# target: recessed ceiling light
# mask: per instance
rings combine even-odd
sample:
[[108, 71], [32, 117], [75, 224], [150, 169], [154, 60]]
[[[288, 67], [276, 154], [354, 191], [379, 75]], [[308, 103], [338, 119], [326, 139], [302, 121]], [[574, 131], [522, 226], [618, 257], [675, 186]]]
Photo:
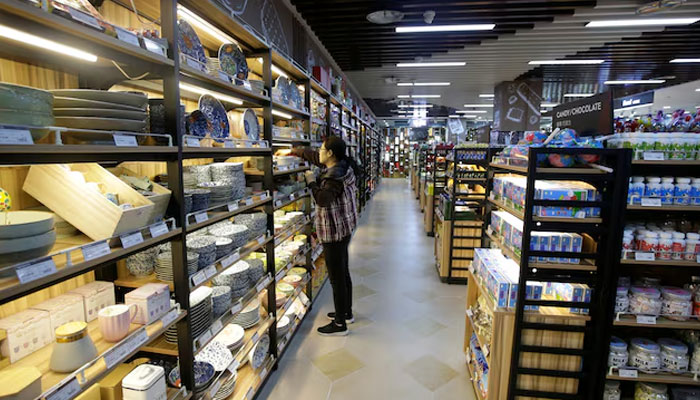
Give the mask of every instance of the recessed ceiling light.
[[434, 106], [431, 104], [411, 104], [409, 105], [403, 104], [398, 106], [400, 108], [431, 108]]
[[452, 118], [462, 118], [462, 116], [460, 115], [450, 115], [447, 117]]
[[396, 86], [449, 86], [452, 84], [449, 82], [401, 82], [396, 84], [398, 85]]
[[479, 94], [479, 97], [482, 98], [493, 98], [496, 96], [493, 94]]
[[672, 107], [670, 106], [663, 106], [664, 109], [669, 109]]
[[559, 105], [558, 103], [544, 102], [543, 102], [539, 105], [542, 107], [555, 107]]
[[568, 98], [587, 97], [590, 97], [596, 95], [593, 93], [568, 93], [563, 95], [563, 97]]
[[670, 63], [700, 63], [700, 58], [678, 58], [670, 61]]
[[605, 81], [604, 84], [607, 85], [617, 85], [638, 84], [660, 84], [665, 82], [665, 80], [655, 79], [651, 79], [649, 80], [615, 80]]
[[4, 37], [8, 39], [20, 42], [47, 50], [87, 61], [92, 62], [97, 62], [97, 56], [93, 54], [50, 40], [21, 31], [6, 26], [0, 25], [0, 37]]
[[396, 27], [395, 31], [399, 33], [434, 32], [463, 31], [475, 31], [492, 30], [495, 28], [495, 24], [462, 24], [460, 25], [437, 25], [415, 26], [410, 26]]
[[455, 66], [465, 66], [467, 62], [418, 62], [414, 63], [397, 63], [396, 66], [399, 67], [432, 67]]
[[590, 28], [599, 27], [625, 27], [644, 26], [663, 25], [661, 26], [670, 25], [685, 25], [692, 24], [700, 20], [700, 18], [636, 18], [638, 19], [616, 20], [592, 21], [587, 23], [586, 27]]
[[540, 113], [546, 113], [549, 111], [547, 110], [543, 110], [545, 109], [541, 110], [540, 109]]
[[605, 62], [605, 60], [540, 60], [536, 61], [530, 61], [528, 65], [578, 65], [597, 64], [601, 64]]
[[412, 96], [408, 95], [399, 95], [396, 97], [401, 98], [409, 98]]
[[457, 110], [456, 113], [476, 114], [484, 114], [488, 112], [489, 111], [483, 110]]
[[492, 108], [495, 106], [492, 104], [464, 104], [464, 107], [471, 108]]
[[694, 91], [699, 92], [700, 92], [700, 88], [699, 88]]
[[411, 95], [412, 98], [440, 98], [441, 96], [442, 95], [430, 94], [423, 94], [421, 95]]

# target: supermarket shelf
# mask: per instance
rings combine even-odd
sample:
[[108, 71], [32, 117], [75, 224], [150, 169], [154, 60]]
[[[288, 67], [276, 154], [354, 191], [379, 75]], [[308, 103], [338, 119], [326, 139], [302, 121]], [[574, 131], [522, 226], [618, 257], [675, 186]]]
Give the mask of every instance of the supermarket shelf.
[[694, 330], [700, 330], [700, 320], [696, 319], [690, 319], [686, 321], [678, 321], [672, 320], [662, 317], [657, 317], [654, 324], [650, 324], [638, 323], [636, 316], [630, 315], [620, 315], [619, 319], [614, 319], [613, 324], [614, 326], [637, 327], [646, 329], [651, 328], [671, 329]]
[[[682, 375], [678, 374], [662, 373], [649, 374], [640, 372], [637, 373], [637, 377], [624, 377], [619, 375], [619, 372], [607, 373], [606, 379], [625, 381], [631, 381], [655, 383], [672, 384], [685, 385], [700, 386], [700, 380], [694, 379], [693, 374]], [[629, 370], [633, 370], [630, 366]]]
[[37, 144], [33, 145], [0, 145], [0, 165], [24, 164], [31, 163], [37, 164], [46, 163], [108, 162], [141, 161], [167, 161], [176, 159], [178, 151], [177, 147], [169, 146], [154, 146], [120, 147], [109, 145], [66, 145]]
[[226, 158], [240, 156], [247, 156], [251, 157], [258, 156], [260, 157], [272, 155], [272, 149], [269, 147], [234, 148], [218, 147], [183, 147], [183, 159], [204, 158]]
[[[609, 172], [594, 168], [561, 168], [539, 167], [535, 170], [539, 174], [562, 174], [575, 176], [578, 175], [601, 175], [606, 174]], [[494, 168], [520, 173], [527, 173], [527, 167], [493, 163], [488, 164]]]
[[[533, 222], [552, 222], [575, 223], [585, 224], [598, 223], [602, 223], [602, 218], [593, 217], [583, 218], [572, 218], [550, 217], [541, 217], [533, 215]], [[517, 210], [501, 201], [489, 198], [489, 202], [498, 207], [523, 220], [524, 220], [524, 215], [523, 211]]]
[[490, 364], [490, 350], [487, 341], [483, 338], [478, 329], [472, 317], [472, 313], [470, 309], [466, 309], [466, 315], [469, 321], [472, 328], [471, 330], [477, 338], [477, 343], [478, 341], [480, 347], [484, 353], [486, 358], [487, 364]]
[[284, 112], [292, 114], [297, 119], [310, 119], [310, 113], [304, 110], [300, 110], [291, 106], [277, 102], [273, 100], [272, 103], [272, 108], [275, 109], [280, 110]]
[[293, 258], [287, 265], [276, 272], [275, 277], [275, 282], [281, 281], [287, 274], [290, 270], [296, 266], [303, 266], [305, 263], [305, 256], [310, 249], [310, 246], [307, 245], [306, 247], [293, 256]]
[[[274, 176], [279, 176], [301, 172], [308, 170], [310, 168], [308, 163], [304, 163], [299, 165], [294, 168], [286, 168], [286, 166], [280, 167], [274, 169]], [[264, 171], [248, 168], [244, 169], [246, 175], [255, 176], [264, 176]]]
[[269, 103], [270, 99], [268, 96], [262, 95], [246, 89], [241, 85], [235, 85], [229, 82], [207, 74], [189, 66], [181, 62], [180, 69], [182, 76], [180, 81], [203, 87], [210, 90], [219, 91], [224, 90], [230, 93], [231, 97], [237, 98], [243, 102], [242, 106], [237, 104], [236, 108], [257, 108], [265, 106]]
[[331, 96], [329, 91], [324, 87], [321, 84], [321, 83], [312, 76], [311, 75], [310, 80], [310, 81], [312, 89], [319, 93], [323, 96]]
[[305, 215], [301, 222], [292, 225], [288, 227], [286, 226], [281, 229], [275, 236], [274, 242], [276, 246], [284, 242], [289, 239], [311, 222], [311, 218]]
[[[230, 203], [216, 205], [207, 209], [191, 213], [186, 216], [188, 226], [185, 231], [189, 233], [214, 224], [244, 212], [261, 206], [271, 201], [271, 197], [268, 192], [260, 194], [249, 196]], [[206, 214], [206, 219], [203, 215]]]
[[249, 363], [239, 369], [237, 373], [237, 381], [233, 396], [228, 398], [231, 400], [252, 400], [256, 395], [260, 388], [271, 372], [275, 363], [274, 357], [269, 356], [268, 360], [264, 362], [262, 367], [258, 370], [254, 370]]
[[619, 264], [638, 265], [656, 266], [663, 267], [685, 267], [696, 268], [700, 267], [700, 263], [695, 261], [675, 260], [664, 260], [644, 261], [632, 259], [621, 259]]
[[274, 204], [275, 210], [277, 210], [297, 201], [304, 198], [310, 194], [307, 188], [301, 190], [279, 199], [275, 200]]
[[662, 166], [700, 166], [700, 160], [633, 160], [632, 163], [634, 165]]
[[657, 211], [678, 212], [687, 211], [700, 212], [700, 206], [682, 205], [674, 205], [652, 206], [628, 205], [627, 210]]

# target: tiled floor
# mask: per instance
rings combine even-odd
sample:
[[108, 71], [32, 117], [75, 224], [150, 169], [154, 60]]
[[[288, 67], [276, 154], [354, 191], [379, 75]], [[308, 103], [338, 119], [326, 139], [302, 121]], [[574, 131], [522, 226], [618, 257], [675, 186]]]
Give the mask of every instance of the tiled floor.
[[352, 332], [346, 337], [320, 337], [314, 330], [328, 321], [325, 314], [333, 309], [330, 285], [326, 286], [280, 362], [280, 368], [272, 374], [259, 398], [271, 400], [411, 399], [430, 400], [475, 400], [462, 351], [466, 286], [442, 284], [437, 277], [433, 252], [433, 239], [423, 233], [422, 215], [406, 180], [384, 179], [377, 194], [372, 200], [351, 243], [350, 252], [350, 265], [354, 288], [356, 322], [350, 326]]

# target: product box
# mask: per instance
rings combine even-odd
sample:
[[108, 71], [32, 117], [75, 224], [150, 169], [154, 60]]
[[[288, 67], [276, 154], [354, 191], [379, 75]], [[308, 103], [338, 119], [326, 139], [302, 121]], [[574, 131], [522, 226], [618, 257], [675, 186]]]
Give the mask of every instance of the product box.
[[510, 294], [510, 285], [508, 280], [496, 269], [492, 269], [488, 271], [489, 273], [487, 284], [487, 288], [494, 297], [498, 308], [507, 308], [509, 304]]
[[1, 319], [0, 320], [0, 329], [5, 331], [6, 337], [0, 345], [0, 350], [3, 357], [9, 358], [12, 364], [23, 358], [31, 354], [35, 351], [53, 342], [54, 338], [49, 313], [41, 310], [28, 309]]
[[[571, 251], [579, 253], [582, 252], [583, 241], [583, 237], [582, 236], [578, 234], [572, 233], [571, 236], [572, 236], [572, 240]], [[570, 258], [569, 263], [575, 264], [579, 264], [581, 259], [577, 258]]]
[[[530, 250], [539, 250], [540, 238], [544, 235], [540, 232], [531, 232], [530, 239]], [[537, 262], [537, 257], [532, 257], [533, 256], [529, 257], [529, 262], [533, 263]]]
[[95, 281], [70, 291], [69, 293], [77, 294], [83, 297], [85, 316], [87, 322], [97, 319], [98, 313], [102, 308], [115, 304], [115, 297], [114, 284], [111, 282], [99, 281]]
[[[549, 251], [556, 252], [560, 252], [561, 250], [561, 234], [559, 233], [550, 233], [551, 237], [550, 235]], [[546, 260], [550, 263], [557, 263], [559, 259], [558, 257], [547, 257]]]
[[166, 313], [170, 308], [170, 294], [168, 285], [160, 283], [148, 283], [130, 292], [125, 295], [125, 304], [129, 305], [134, 304], [137, 306], [137, 311], [133, 321], [134, 323], [143, 324], [148, 324], [157, 320]]
[[[581, 285], [584, 291], [584, 298], [583, 302], [590, 303], [592, 298], [592, 289], [586, 285]], [[582, 314], [588, 314], [589, 310], [590, 309], [584, 308], [580, 310]]]
[[43, 302], [30, 308], [48, 312], [50, 316], [51, 326], [51, 332], [55, 332], [56, 328], [68, 322], [81, 321], [85, 322], [85, 311], [83, 301], [83, 297], [77, 294], [66, 293]]
[[[551, 233], [547, 232], [540, 232], [541, 235], [539, 239], [539, 246], [538, 250], [543, 251], [549, 251], [551, 239], [552, 237]], [[547, 261], [547, 257], [539, 256], [538, 255], [537, 260], [540, 263], [546, 263]]]
[[320, 66], [313, 66], [312, 72], [314, 77], [327, 91], [331, 91], [331, 80], [329, 72], [327, 68]]
[[[571, 252], [572, 250], [572, 240], [573, 238], [571, 234], [567, 233], [562, 233], [561, 236], [561, 251], [564, 252]], [[564, 257], [560, 257], [558, 260], [559, 263], [569, 263], [570, 259]]]

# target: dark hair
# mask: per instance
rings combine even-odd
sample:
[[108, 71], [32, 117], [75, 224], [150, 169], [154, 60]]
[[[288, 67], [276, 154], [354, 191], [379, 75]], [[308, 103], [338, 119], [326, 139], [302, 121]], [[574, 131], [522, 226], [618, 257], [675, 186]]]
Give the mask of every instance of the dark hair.
[[324, 143], [326, 150], [332, 151], [333, 154], [339, 162], [344, 161], [352, 168], [354, 173], [359, 181], [360, 178], [361, 171], [357, 163], [353, 158], [348, 155], [347, 150], [347, 146], [345, 142], [341, 137], [337, 136], [328, 136], [324, 141]]

